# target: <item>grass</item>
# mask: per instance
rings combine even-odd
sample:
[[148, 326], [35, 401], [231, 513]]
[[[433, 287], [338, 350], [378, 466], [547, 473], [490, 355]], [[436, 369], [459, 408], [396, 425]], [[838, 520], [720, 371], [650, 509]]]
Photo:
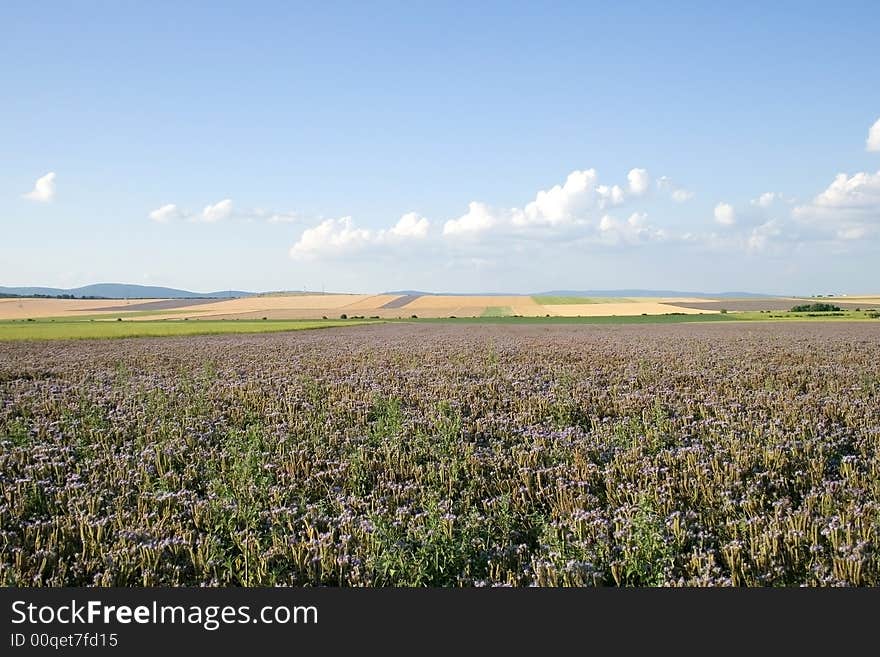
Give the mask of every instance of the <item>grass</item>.
[[[65, 322], [71, 322], [96, 320], [105, 321], [111, 320], [114, 321], [119, 317], [124, 319], [146, 317], [163, 315], [181, 315], [192, 314], [196, 307], [192, 307], [179, 309], [128, 311], [123, 307], [112, 311], [108, 311], [97, 313], [84, 313], [72, 312], [66, 315], [47, 317], [40, 317], [36, 321]], [[17, 320], [2, 320], [5, 321], [27, 321], [27, 319], [19, 319]]]
[[879, 319], [877, 311], [850, 311], [814, 313], [776, 312], [731, 312], [724, 314], [677, 314], [620, 316], [530, 317], [511, 315], [512, 309], [506, 306], [491, 306], [479, 317], [412, 318], [397, 320], [209, 320], [205, 319], [141, 321], [116, 321], [115, 315], [88, 316], [80, 319], [60, 318], [48, 318], [33, 320], [0, 320], [0, 341], [148, 337], [170, 337], [174, 336], [277, 332], [370, 324], [383, 321], [394, 322], [487, 324], [558, 325], [583, 324], [589, 325], [662, 324], [744, 321], [874, 321]]
[[176, 320], [128, 322], [124, 321], [57, 321], [37, 320], [32, 322], [24, 321], [0, 321], [0, 341], [114, 338], [143, 337], [161, 337], [241, 333], [262, 333], [361, 325], [376, 322], [355, 320]]
[[726, 316], [739, 320], [752, 321], [765, 321], [769, 320], [776, 321], [837, 321], [870, 320], [880, 319], [880, 313], [871, 310], [863, 311], [844, 310], [837, 312], [807, 312], [773, 311], [766, 312], [752, 311], [730, 313]]
[[533, 296], [532, 298], [538, 305], [569, 305], [590, 304], [613, 303], [625, 303], [632, 302], [632, 298], [612, 297], [589, 297], [567, 296]]

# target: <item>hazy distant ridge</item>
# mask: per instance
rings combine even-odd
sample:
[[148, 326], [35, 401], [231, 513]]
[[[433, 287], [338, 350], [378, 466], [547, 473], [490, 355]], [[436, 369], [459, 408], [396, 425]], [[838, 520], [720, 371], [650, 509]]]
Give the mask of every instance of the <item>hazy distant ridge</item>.
[[[228, 290], [209, 292], [196, 292], [174, 288], [128, 284], [108, 283], [101, 283], [68, 289], [47, 287], [0, 287], [0, 294], [25, 296], [42, 295], [49, 296], [72, 295], [76, 297], [97, 297], [111, 299], [169, 299], [192, 298], [237, 298], [254, 296], [261, 293], [235, 290]], [[726, 298], [772, 298], [774, 295], [738, 291], [714, 293], [668, 290], [619, 289], [615, 290], [556, 290], [527, 294], [523, 296], [615, 297], [671, 297]], [[473, 292], [466, 293], [430, 292], [411, 290], [396, 290], [382, 293], [392, 295], [425, 296], [509, 296], [517, 293], [495, 293]]]
[[109, 283], [101, 283], [68, 289], [44, 287], [6, 287], [0, 286], [0, 293], [11, 294], [23, 296], [44, 295], [48, 296], [71, 295], [78, 297], [98, 297], [111, 299], [188, 298], [231, 298], [253, 296], [252, 292], [229, 290], [203, 293], [165, 287]]
[[[579, 297], [683, 297], [728, 298], [772, 298], [776, 295], [747, 292], [729, 292], [713, 293], [667, 290], [625, 289], [616, 290], [557, 290], [532, 293], [526, 296], [556, 296]], [[430, 292], [413, 290], [386, 291], [382, 294], [396, 295], [425, 296], [507, 296], [514, 295], [517, 293], [483, 293], [479, 292], [469, 293]]]

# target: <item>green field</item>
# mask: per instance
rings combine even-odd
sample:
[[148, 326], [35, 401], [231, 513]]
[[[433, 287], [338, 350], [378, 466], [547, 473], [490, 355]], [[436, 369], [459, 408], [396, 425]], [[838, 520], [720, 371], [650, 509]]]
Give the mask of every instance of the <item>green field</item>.
[[148, 337], [162, 337], [243, 333], [261, 333], [352, 326], [389, 322], [495, 324], [542, 324], [551, 325], [584, 324], [588, 325], [659, 324], [743, 321], [879, 321], [880, 317], [876, 311], [848, 311], [816, 313], [770, 312], [741, 312], [721, 314], [676, 314], [621, 316], [549, 317], [528, 317], [511, 315], [511, 308], [504, 306], [488, 307], [481, 317], [424, 318], [393, 320], [200, 320], [172, 320], [116, 321], [112, 315], [85, 317], [81, 319], [57, 318], [0, 321], [0, 341]]
[[573, 305], [588, 304], [611, 303], [626, 303], [634, 301], [630, 298], [614, 297], [589, 297], [567, 296], [532, 296], [533, 301], [541, 305]]
[[262, 333], [361, 325], [377, 322], [354, 320], [181, 320], [137, 321], [41, 320], [31, 321], [13, 320], [0, 322], [0, 341], [146, 337], [160, 337], [241, 333]]

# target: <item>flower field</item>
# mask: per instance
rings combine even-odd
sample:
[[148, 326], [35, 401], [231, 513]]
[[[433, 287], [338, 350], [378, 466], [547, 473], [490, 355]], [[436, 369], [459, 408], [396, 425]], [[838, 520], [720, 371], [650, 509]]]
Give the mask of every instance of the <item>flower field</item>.
[[0, 345], [0, 584], [7, 586], [303, 585], [368, 586], [618, 585], [623, 586], [880, 586], [880, 326], [870, 323], [760, 323], [720, 322], [648, 326], [391, 324], [274, 334], [6, 343]]

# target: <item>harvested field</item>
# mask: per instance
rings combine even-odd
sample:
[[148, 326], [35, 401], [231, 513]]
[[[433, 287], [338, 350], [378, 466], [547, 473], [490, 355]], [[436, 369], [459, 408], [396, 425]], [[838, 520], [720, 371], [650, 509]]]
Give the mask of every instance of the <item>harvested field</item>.
[[601, 303], [546, 305], [542, 307], [548, 313], [554, 316], [598, 316], [623, 315], [627, 316], [647, 314], [652, 315], [671, 313], [698, 314], [702, 312], [709, 313], [717, 311], [695, 309], [684, 306], [658, 303], [654, 302], [626, 302], [622, 303]]
[[[193, 298], [189, 299], [167, 299], [163, 300], [129, 303], [123, 307], [125, 311], [144, 311], [182, 309], [205, 304], [216, 303], [219, 299], [211, 298]], [[117, 311], [121, 309], [118, 305], [112, 305], [85, 309], [80, 312], [90, 312], [94, 313], [108, 311]]]
[[188, 585], [467, 586], [508, 585], [880, 586], [880, 377], [880, 325], [868, 323], [728, 323], [641, 326], [389, 324], [283, 334], [4, 344], [0, 349], [0, 585]]
[[424, 295], [412, 301], [403, 308], [406, 312], [416, 314], [420, 317], [443, 317], [452, 315], [464, 317], [482, 316], [488, 307], [509, 307], [513, 315], [536, 316], [542, 316], [548, 312], [544, 307], [537, 304], [532, 297], [511, 295], [512, 296], [440, 295]]
[[129, 309], [132, 302], [124, 300], [102, 300], [59, 299], [25, 298], [0, 298], [0, 320], [51, 317], [80, 314], [93, 311], [97, 308], [102, 307], [117, 311]]
[[880, 306], [880, 302], [873, 304], [866, 301], [857, 301], [849, 300], [845, 301], [837, 300], [790, 298], [768, 298], [766, 299], [736, 299], [693, 302], [694, 301], [678, 302], [677, 305], [695, 309], [720, 311], [722, 309], [735, 312], [740, 311], [759, 311], [763, 310], [780, 311], [786, 311], [797, 305], [824, 302], [839, 306], [844, 309], [853, 309], [858, 307], [865, 309]]
[[758, 311], [765, 310], [782, 311], [789, 310], [801, 301], [794, 299], [778, 298], [766, 299], [737, 299], [690, 301], [680, 302], [677, 304], [684, 307], [700, 310], [715, 311], [725, 310], [732, 311]]
[[386, 303], [381, 307], [384, 309], [392, 309], [401, 308], [424, 295], [402, 295]]
[[[533, 297], [521, 295], [402, 295], [333, 294], [275, 294], [235, 299], [180, 299], [143, 302], [117, 300], [0, 299], [0, 320], [54, 317], [122, 317], [133, 320], [178, 319], [242, 320], [263, 319], [289, 320], [338, 318], [342, 315], [389, 319], [406, 318], [416, 315], [420, 318], [476, 317], [492, 317], [501, 315], [582, 317], [651, 315], [729, 311], [785, 310], [805, 300], [796, 299], [740, 300], [719, 300], [672, 298], [631, 298], [625, 299], [565, 297]], [[845, 309], [870, 308], [869, 298], [857, 300], [847, 296], [847, 302], [832, 300]]]

